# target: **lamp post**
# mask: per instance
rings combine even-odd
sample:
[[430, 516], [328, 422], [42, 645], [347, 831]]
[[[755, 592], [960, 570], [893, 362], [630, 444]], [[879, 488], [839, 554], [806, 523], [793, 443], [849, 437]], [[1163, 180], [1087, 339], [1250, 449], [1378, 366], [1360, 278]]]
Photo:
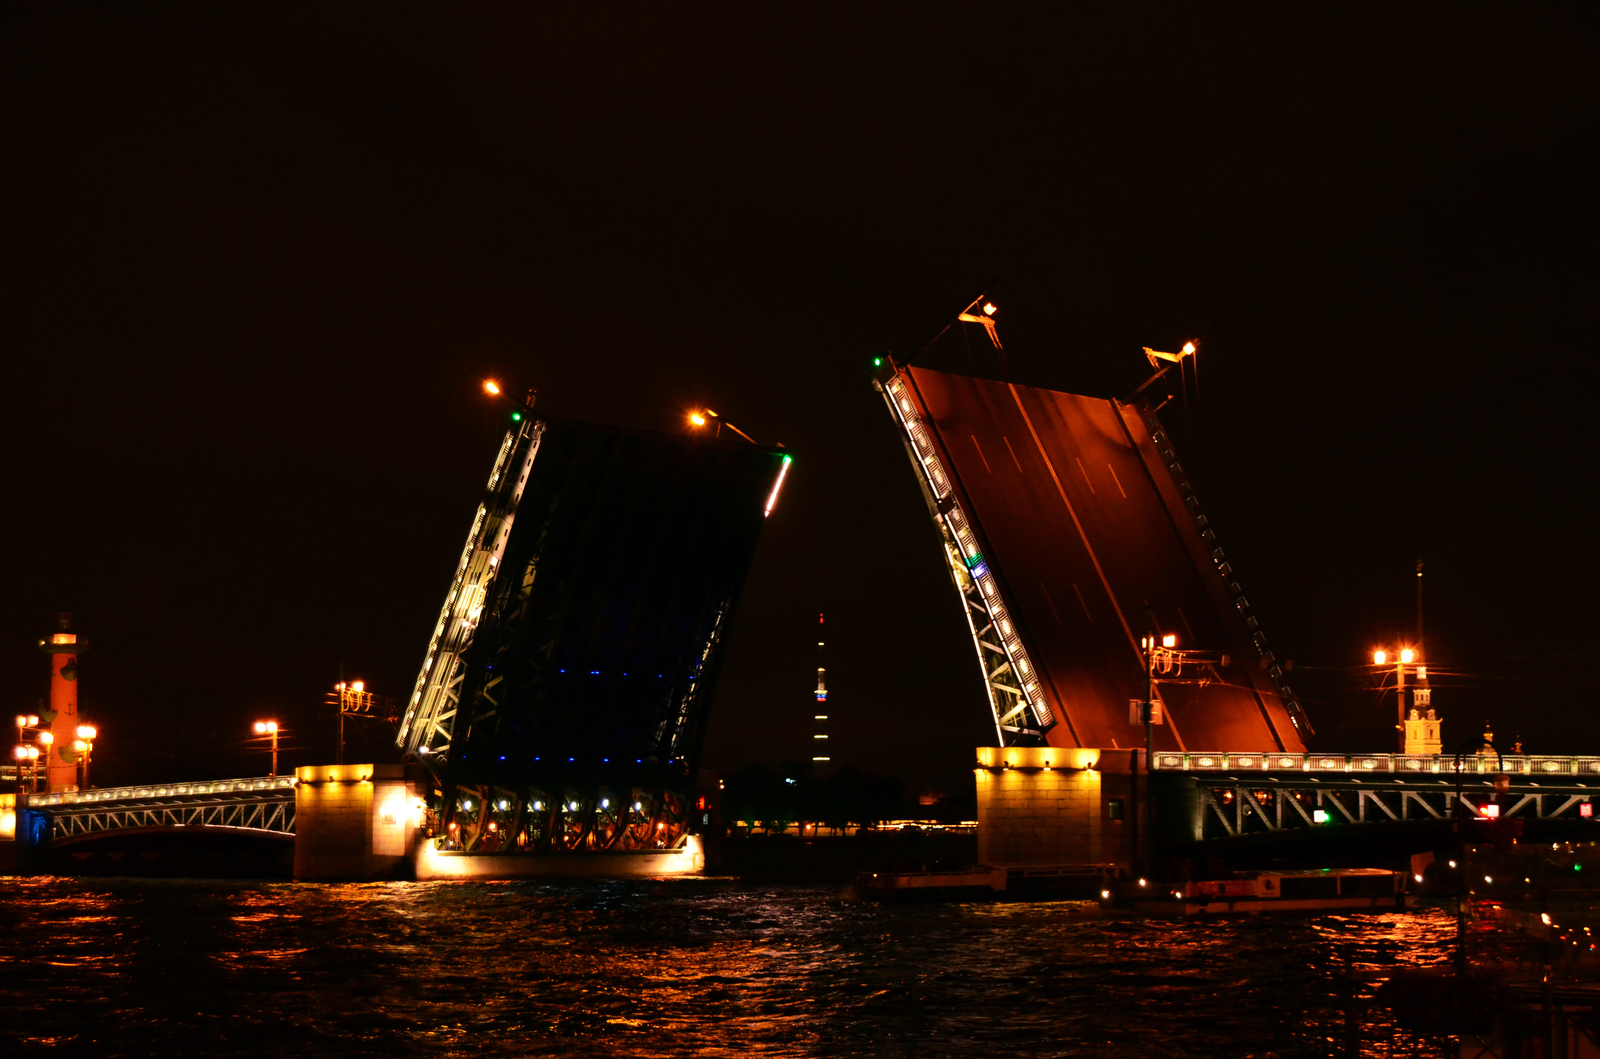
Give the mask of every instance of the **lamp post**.
[[1406, 753], [1406, 682], [1408, 666], [1416, 678], [1416, 687], [1419, 692], [1425, 692], [1427, 683], [1426, 665], [1421, 662], [1420, 652], [1409, 647], [1402, 647], [1392, 653], [1386, 649], [1378, 649], [1373, 652], [1373, 664], [1380, 668], [1388, 665], [1392, 658], [1397, 682], [1397, 728], [1400, 753]]
[[276, 776], [278, 767], [278, 735], [279, 727], [276, 721], [257, 721], [254, 725], [253, 729], [256, 735], [270, 737], [271, 758], [272, 762], [270, 776]]
[[37, 713], [17, 713], [16, 718], [16, 744], [11, 749], [11, 757], [16, 763], [16, 788], [19, 793], [38, 793], [38, 777], [40, 773], [40, 754], [48, 764], [50, 757], [50, 745], [51, 737], [48, 721], [41, 726]]
[[38, 793], [41, 745], [47, 761], [49, 740], [48, 723], [42, 724], [40, 716], [18, 714], [15, 719], [18, 742], [13, 751], [13, 756], [17, 763], [17, 775], [18, 791], [23, 792], [26, 783], [26, 793]]
[[688, 414], [687, 419], [691, 427], [696, 430], [702, 429], [714, 423], [712, 431], [714, 437], [720, 437], [721, 430], [725, 427], [745, 440], [753, 444], [758, 444], [754, 439], [731, 423], [722, 418], [718, 413], [707, 408], [692, 411]]
[[97, 736], [97, 729], [91, 725], [79, 725], [76, 730], [76, 738], [72, 746], [79, 762], [79, 789], [89, 789], [89, 769], [95, 740]]

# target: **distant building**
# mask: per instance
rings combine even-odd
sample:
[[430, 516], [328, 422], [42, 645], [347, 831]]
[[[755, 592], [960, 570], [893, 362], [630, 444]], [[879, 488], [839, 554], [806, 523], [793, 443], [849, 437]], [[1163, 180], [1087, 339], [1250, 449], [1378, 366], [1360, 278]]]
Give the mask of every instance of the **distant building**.
[[825, 767], [831, 760], [828, 744], [828, 735], [826, 728], [829, 714], [819, 711], [826, 710], [827, 692], [825, 676], [824, 655], [825, 642], [822, 633], [825, 615], [819, 612], [819, 630], [817, 678], [815, 692], [816, 711], [814, 716], [813, 746], [811, 760], [816, 764]]

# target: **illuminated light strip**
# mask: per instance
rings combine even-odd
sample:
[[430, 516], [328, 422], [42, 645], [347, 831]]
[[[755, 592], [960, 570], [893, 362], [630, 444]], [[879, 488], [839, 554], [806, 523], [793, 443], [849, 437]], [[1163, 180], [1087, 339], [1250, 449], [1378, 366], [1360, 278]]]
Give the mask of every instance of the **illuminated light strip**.
[[[954, 498], [932, 444], [932, 431], [916, 413], [906, 393], [906, 384], [897, 376], [887, 385], [892, 398], [891, 405], [913, 443], [912, 451], [938, 499]], [[1011, 667], [1022, 675], [1021, 688], [1013, 691], [1033, 712], [1034, 718], [1042, 728], [1054, 724], [1053, 712], [1040, 695], [1037, 682], [1032, 680], [1032, 665], [1014, 631], [1000, 637], [1000, 647]], [[959, 548], [969, 557], [979, 556], [974, 536], [960, 504], [956, 502], [942, 518], [950, 528]], [[995, 583], [990, 577], [986, 562], [980, 562], [971, 571], [974, 583], [990, 609], [990, 617], [993, 622], [1004, 616], [1004, 608]], [[1019, 710], [1014, 709], [1006, 714], [1006, 720], [1014, 717]], [[986, 674], [986, 683], [992, 684], [992, 674]]]
[[770, 516], [787, 473], [792, 457], [785, 454], [783, 458], [781, 468], [765, 507], [764, 517]]

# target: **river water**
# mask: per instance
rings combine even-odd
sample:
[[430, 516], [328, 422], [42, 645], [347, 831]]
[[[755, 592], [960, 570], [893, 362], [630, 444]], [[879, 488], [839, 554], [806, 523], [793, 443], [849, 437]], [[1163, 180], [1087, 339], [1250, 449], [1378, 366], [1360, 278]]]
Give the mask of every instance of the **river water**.
[[[1181, 923], [1105, 918], [1085, 903], [882, 906], [851, 901], [831, 887], [754, 886], [727, 879], [546, 884], [414, 883], [324, 885], [265, 882], [13, 878], [0, 880], [0, 1055], [366, 1056], [928, 1056], [1317, 1056], [1341, 1054], [1340, 974], [1354, 965], [1433, 964], [1449, 959], [1455, 920], [1445, 911]], [[1438, 1055], [1438, 1043], [1415, 1041], [1369, 1013], [1362, 1025], [1369, 1055]]]

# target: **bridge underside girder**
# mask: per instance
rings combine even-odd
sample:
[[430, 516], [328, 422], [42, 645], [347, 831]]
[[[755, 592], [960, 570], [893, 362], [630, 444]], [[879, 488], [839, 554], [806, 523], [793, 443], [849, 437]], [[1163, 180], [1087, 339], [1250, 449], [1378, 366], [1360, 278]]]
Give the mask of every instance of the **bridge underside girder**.
[[1454, 780], [1412, 781], [1310, 778], [1303, 774], [1158, 774], [1154, 779], [1156, 827], [1169, 847], [1196, 846], [1215, 854], [1307, 851], [1345, 846], [1353, 849], [1421, 852], [1460, 842], [1458, 828], [1463, 828], [1468, 842], [1490, 842], [1509, 831], [1503, 821], [1520, 823], [1523, 840], [1553, 840], [1573, 837], [1600, 838], [1596, 817], [1584, 815], [1600, 797], [1600, 789], [1578, 783], [1518, 783], [1496, 798], [1491, 780], [1481, 776], [1464, 778], [1458, 803]]

